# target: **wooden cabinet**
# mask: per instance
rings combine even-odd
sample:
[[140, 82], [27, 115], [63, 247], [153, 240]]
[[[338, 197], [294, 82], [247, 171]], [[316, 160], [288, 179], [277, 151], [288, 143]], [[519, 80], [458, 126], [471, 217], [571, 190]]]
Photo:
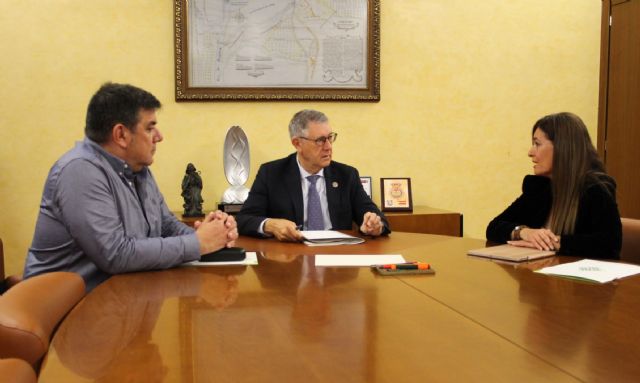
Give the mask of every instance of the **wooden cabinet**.
[[640, 139], [640, 0], [604, 0], [602, 4], [602, 27], [598, 133], [598, 151], [606, 166], [608, 172], [617, 182], [617, 197], [621, 216], [640, 219], [640, 179], [637, 175], [637, 165], [640, 161], [640, 152], [638, 148]]
[[460, 213], [424, 206], [416, 206], [412, 212], [386, 212], [385, 215], [392, 231], [432, 234], [437, 234], [461, 237], [463, 232], [463, 217]]

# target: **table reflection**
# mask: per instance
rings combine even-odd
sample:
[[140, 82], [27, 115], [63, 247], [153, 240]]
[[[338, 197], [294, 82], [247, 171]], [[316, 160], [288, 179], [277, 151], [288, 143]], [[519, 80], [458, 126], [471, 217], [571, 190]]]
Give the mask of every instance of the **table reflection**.
[[[104, 283], [96, 288], [96, 292], [88, 295], [69, 315], [62, 324], [52, 345], [55, 349], [61, 362], [78, 375], [100, 382], [124, 382], [161, 381], [167, 376], [167, 368], [163, 362], [158, 346], [154, 341], [152, 335], [162, 307], [165, 300], [172, 297], [192, 297], [216, 309], [221, 309], [233, 303], [237, 296], [238, 281], [234, 275], [220, 275], [198, 269], [182, 268], [167, 271], [118, 275], [119, 283]], [[132, 365], [139, 367], [132, 369]]]
[[594, 370], [594, 363], [601, 362], [587, 359], [592, 348], [593, 332], [606, 326], [607, 319], [617, 288], [616, 284], [602, 284], [577, 281], [572, 279], [529, 272], [518, 272], [517, 269], [529, 269], [533, 271], [559, 263], [559, 258], [553, 257], [514, 266], [504, 266], [505, 270], [518, 280], [519, 286], [518, 292], [520, 302], [531, 305], [524, 327], [524, 340], [528, 348], [544, 355], [549, 360], [559, 360], [572, 361], [566, 366], [575, 366], [579, 369], [571, 372], [580, 376]]
[[331, 305], [331, 288], [336, 285], [344, 283], [357, 278], [359, 272], [358, 268], [315, 267], [315, 256], [307, 255], [293, 256], [284, 254], [273, 254], [265, 253], [260, 260], [260, 268], [255, 271], [263, 288], [269, 290], [279, 290], [285, 295], [289, 295], [292, 307], [290, 321], [291, 327], [295, 335], [306, 341], [320, 341], [324, 336], [328, 324], [333, 320]]
[[[242, 278], [242, 288], [235, 298], [235, 303], [222, 310], [199, 304], [192, 298], [180, 298], [180, 332], [182, 352], [182, 380], [188, 382], [205, 382], [224, 375], [230, 381], [276, 381], [280, 379], [307, 381], [325, 381], [336, 374], [335, 365], [348, 365], [351, 369], [343, 373], [354, 377], [367, 376], [372, 373], [370, 354], [376, 352], [371, 343], [376, 321], [375, 304], [376, 298], [373, 277], [367, 272], [367, 278], [357, 278], [361, 273], [359, 268], [314, 267], [315, 257], [277, 252], [259, 253], [259, 266], [249, 268]], [[344, 354], [329, 352], [338, 343]]]

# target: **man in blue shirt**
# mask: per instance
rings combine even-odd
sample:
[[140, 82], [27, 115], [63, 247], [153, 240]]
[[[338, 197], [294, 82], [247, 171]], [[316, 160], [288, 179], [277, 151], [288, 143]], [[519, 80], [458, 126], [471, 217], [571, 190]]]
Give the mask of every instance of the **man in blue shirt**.
[[149, 92], [130, 85], [109, 83], [103, 85], [91, 99], [87, 111], [85, 131], [86, 138], [61, 157], [52, 167], [45, 184], [33, 241], [28, 253], [24, 273], [25, 278], [51, 271], [73, 271], [83, 276], [88, 291], [114, 274], [137, 271], [167, 268], [198, 259], [201, 255], [233, 244], [238, 235], [234, 218], [220, 212], [211, 213], [195, 225], [195, 230], [180, 222], [169, 210], [148, 166], [152, 164], [156, 146], [163, 138], [157, 126], [156, 110], [161, 107], [160, 102]]

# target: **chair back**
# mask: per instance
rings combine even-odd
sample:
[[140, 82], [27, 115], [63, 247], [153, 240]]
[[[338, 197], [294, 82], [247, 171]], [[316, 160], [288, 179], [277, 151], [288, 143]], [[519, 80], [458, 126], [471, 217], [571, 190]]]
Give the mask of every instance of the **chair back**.
[[75, 304], [85, 295], [85, 285], [83, 280], [78, 274], [69, 272], [53, 272], [32, 277], [20, 282], [0, 296], [0, 358], [17, 358], [22, 359], [30, 363], [37, 373], [42, 358], [48, 350], [50, 339], [58, 324]]
[[640, 220], [628, 218], [621, 218], [622, 224], [622, 239], [621, 260], [630, 263], [640, 264]]

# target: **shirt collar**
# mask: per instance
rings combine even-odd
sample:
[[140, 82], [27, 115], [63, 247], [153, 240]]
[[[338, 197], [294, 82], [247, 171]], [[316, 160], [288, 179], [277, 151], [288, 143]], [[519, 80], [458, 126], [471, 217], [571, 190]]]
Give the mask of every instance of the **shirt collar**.
[[[301, 165], [297, 155], [296, 156], [296, 160], [302, 179], [307, 179], [305, 178], [311, 175], [315, 175], [306, 171]], [[324, 178], [324, 168], [321, 169], [321, 170], [314, 174]]]
[[104, 157], [117, 174], [129, 180], [133, 181], [136, 175], [141, 175], [146, 174], [147, 169], [145, 166], [140, 172], [134, 173], [129, 165], [125, 161], [118, 157], [110, 153], [97, 143], [93, 141], [87, 137], [85, 137], [85, 142], [93, 148], [101, 155]]

